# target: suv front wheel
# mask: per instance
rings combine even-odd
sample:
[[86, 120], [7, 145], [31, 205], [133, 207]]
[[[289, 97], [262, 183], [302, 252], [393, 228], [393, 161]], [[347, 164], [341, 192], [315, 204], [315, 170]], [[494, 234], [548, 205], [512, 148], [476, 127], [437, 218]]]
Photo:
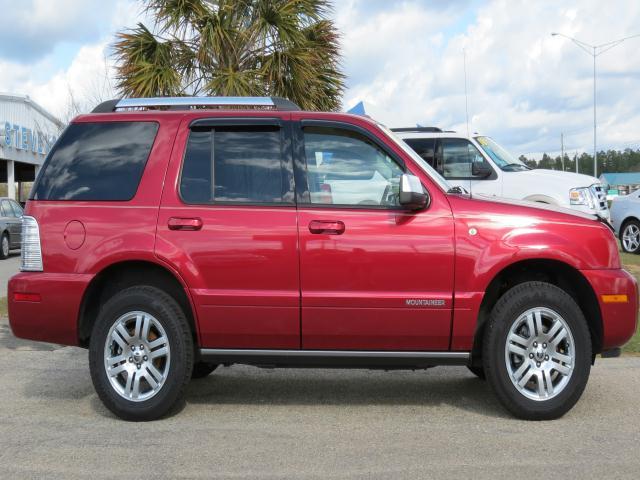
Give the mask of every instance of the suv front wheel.
[[89, 352], [91, 377], [98, 395], [108, 409], [125, 420], [140, 421], [154, 420], [166, 414], [177, 402], [181, 401], [187, 384], [191, 376], [193, 361], [193, 346], [188, 323], [182, 310], [176, 301], [162, 290], [149, 286], [133, 286], [125, 289], [110, 298], [101, 308], [92, 331]]
[[590, 334], [584, 315], [572, 297], [556, 286], [542, 282], [526, 282], [513, 287], [502, 296], [494, 307], [485, 333], [483, 363], [486, 377], [502, 404], [517, 417], [530, 420], [542, 420], [558, 418], [568, 411], [579, 399], [587, 383], [590, 370], [592, 353]]

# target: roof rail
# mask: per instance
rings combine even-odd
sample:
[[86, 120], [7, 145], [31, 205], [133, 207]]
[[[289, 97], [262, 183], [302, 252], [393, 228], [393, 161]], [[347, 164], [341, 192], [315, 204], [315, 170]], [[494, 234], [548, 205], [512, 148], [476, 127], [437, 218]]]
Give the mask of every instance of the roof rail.
[[92, 113], [108, 113], [120, 110], [138, 110], [161, 109], [182, 110], [196, 108], [233, 108], [242, 107], [283, 111], [291, 111], [300, 110], [299, 106], [287, 99], [279, 97], [155, 97], [151, 98], [130, 98], [109, 100], [101, 103], [94, 108]]
[[437, 127], [404, 127], [402, 128], [392, 128], [390, 129], [394, 132], [442, 132], [442, 129], [441, 129]]

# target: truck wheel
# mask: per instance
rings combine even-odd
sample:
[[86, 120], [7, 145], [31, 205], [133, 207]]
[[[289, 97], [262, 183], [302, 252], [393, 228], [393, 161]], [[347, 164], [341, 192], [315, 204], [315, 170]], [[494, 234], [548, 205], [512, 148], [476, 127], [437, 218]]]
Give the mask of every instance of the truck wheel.
[[545, 420], [558, 418], [571, 409], [580, 397], [587, 383], [591, 364], [591, 339], [586, 321], [580, 309], [572, 297], [556, 286], [542, 282], [527, 282], [513, 287], [500, 298], [492, 311], [486, 331], [483, 346], [484, 369], [487, 379], [503, 406], [517, 417], [529, 420]]
[[193, 366], [191, 377], [193, 379], [198, 379], [206, 377], [214, 371], [220, 365], [216, 364], [213, 364], [205, 362], [195, 362]]
[[628, 253], [632, 253], [636, 254], [640, 252], [640, 223], [636, 220], [630, 220], [625, 223], [622, 229], [622, 232], [620, 236], [621, 240], [621, 245], [623, 250]]
[[149, 286], [134, 286], [121, 291], [108, 300], [100, 309], [90, 338], [89, 356], [91, 377], [98, 396], [107, 408], [122, 419], [134, 421], [145, 421], [157, 419], [165, 414], [178, 402], [182, 400], [185, 389], [190, 379], [193, 362], [193, 344], [189, 326], [183, 311], [175, 300], [162, 290]]
[[482, 380], [485, 380], [486, 378], [483, 367], [475, 366], [467, 366], [468, 370], [474, 374], [477, 377]]

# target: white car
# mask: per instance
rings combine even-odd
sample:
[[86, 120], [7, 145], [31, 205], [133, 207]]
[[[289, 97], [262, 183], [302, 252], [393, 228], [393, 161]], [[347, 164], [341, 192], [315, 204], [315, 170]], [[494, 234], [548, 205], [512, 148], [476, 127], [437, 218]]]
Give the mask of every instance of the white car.
[[635, 191], [628, 195], [620, 196], [615, 197], [612, 202], [611, 213], [611, 220], [614, 228], [621, 241], [621, 244], [624, 251], [630, 253], [640, 253], [640, 191]]
[[451, 185], [463, 187], [473, 195], [484, 195], [537, 202], [571, 208], [609, 219], [609, 212], [606, 197], [606, 190], [597, 178], [576, 173], [541, 169], [532, 169], [513, 156], [488, 136], [474, 135], [469, 137], [453, 132], [447, 132], [435, 127], [418, 127], [391, 129], [398, 135], [447, 180]]

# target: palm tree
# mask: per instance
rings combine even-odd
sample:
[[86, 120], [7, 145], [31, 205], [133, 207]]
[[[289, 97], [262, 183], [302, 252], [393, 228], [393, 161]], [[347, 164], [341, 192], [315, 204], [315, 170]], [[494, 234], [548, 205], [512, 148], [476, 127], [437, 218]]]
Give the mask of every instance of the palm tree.
[[332, 22], [327, 17], [332, 7], [329, 0], [146, 0], [145, 10], [155, 19], [152, 29], [140, 23], [134, 28], [119, 32], [114, 46], [117, 68], [117, 86], [123, 95], [140, 97], [194, 95], [249, 96], [279, 96], [288, 98], [307, 110], [339, 110], [345, 77], [340, 69], [339, 35]]

